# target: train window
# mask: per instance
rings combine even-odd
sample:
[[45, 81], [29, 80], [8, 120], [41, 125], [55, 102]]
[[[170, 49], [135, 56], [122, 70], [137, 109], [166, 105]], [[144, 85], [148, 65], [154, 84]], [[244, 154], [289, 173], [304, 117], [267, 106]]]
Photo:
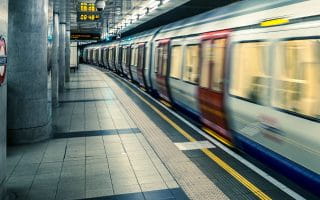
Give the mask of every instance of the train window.
[[182, 46], [173, 46], [171, 50], [171, 58], [170, 73], [170, 77], [176, 78], [180, 79], [181, 77], [181, 73], [182, 55]]
[[162, 76], [166, 76], [167, 69], [168, 59], [168, 45], [167, 45], [163, 47], [162, 56], [161, 54], [162, 60], [162, 65], [161, 72]]
[[255, 103], [260, 104], [267, 104], [268, 100], [269, 87], [270, 77], [267, 60], [268, 58], [267, 52], [269, 46], [267, 42], [244, 42], [235, 44], [233, 49], [232, 68], [233, 69], [232, 74], [230, 92], [231, 94], [248, 100]]
[[136, 48], [131, 48], [131, 65], [134, 66], [135, 64], [135, 57], [136, 59], [135, 54]]
[[134, 57], [135, 55], [134, 62], [135, 60], [134, 65], [135, 66], [137, 67], [138, 63], [138, 48], [135, 48], [135, 50], [134, 54], [135, 52]]
[[198, 83], [199, 75], [199, 45], [188, 45], [186, 49], [186, 62], [183, 69], [183, 80], [186, 81], [193, 83]]
[[138, 51], [138, 64], [137, 62], [138, 67], [142, 69], [144, 67], [143, 64], [144, 66], [145, 51], [145, 46], [143, 45], [141, 46], [139, 46]]
[[209, 88], [210, 75], [209, 70], [210, 72], [211, 58], [211, 46], [212, 42], [211, 40], [207, 40], [202, 43], [202, 62], [201, 73], [200, 82], [200, 86], [204, 88]]
[[226, 39], [217, 39], [219, 40], [214, 40], [212, 52], [213, 58], [213, 68], [211, 72], [212, 81], [211, 84], [211, 89], [215, 91], [222, 91], [223, 81], [223, 73], [224, 65], [225, 53]]
[[275, 86], [272, 104], [276, 107], [286, 110], [320, 119], [320, 66], [320, 41], [315, 39], [308, 39], [306, 40], [294, 40], [279, 42], [276, 49], [276, 69], [278, 69], [278, 73], [276, 75]]
[[122, 59], [122, 63], [125, 64], [126, 64], [127, 54], [127, 48], [123, 48]]
[[155, 66], [156, 64], [155, 69], [155, 73], [159, 73], [158, 72], [162, 63], [161, 54], [162, 56], [162, 47], [157, 47], [156, 51], [155, 62]]

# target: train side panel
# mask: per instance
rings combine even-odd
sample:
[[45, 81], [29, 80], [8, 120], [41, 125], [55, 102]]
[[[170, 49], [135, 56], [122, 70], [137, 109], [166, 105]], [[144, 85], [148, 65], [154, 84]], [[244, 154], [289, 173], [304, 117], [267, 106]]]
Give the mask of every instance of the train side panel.
[[320, 140], [318, 136], [320, 128], [320, 69], [320, 22], [311, 21], [303, 23], [257, 30], [240, 31], [233, 36], [231, 47], [230, 85], [227, 98], [231, 128], [239, 148], [256, 157], [295, 181], [319, 194], [320, 182], [320, 169], [319, 165], [320, 155]]

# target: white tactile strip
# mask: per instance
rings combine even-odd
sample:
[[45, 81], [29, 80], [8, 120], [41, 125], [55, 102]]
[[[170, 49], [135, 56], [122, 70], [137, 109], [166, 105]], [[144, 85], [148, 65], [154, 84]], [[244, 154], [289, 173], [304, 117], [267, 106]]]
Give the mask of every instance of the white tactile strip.
[[209, 148], [215, 148], [215, 146], [211, 143], [208, 141], [196, 141], [194, 142], [188, 142], [174, 143], [178, 148], [179, 149], [183, 151], [189, 150], [193, 150]]
[[116, 96], [134, 122], [144, 135], [162, 161], [169, 170], [183, 190], [184, 190], [190, 199], [204, 200], [213, 199], [228, 199], [228, 197], [215, 185], [203, 173], [183, 152], [179, 150], [159, 127], [152, 121], [149, 118], [118, 85], [110, 78], [106, 75], [105, 79], [110, 87], [112, 88]]

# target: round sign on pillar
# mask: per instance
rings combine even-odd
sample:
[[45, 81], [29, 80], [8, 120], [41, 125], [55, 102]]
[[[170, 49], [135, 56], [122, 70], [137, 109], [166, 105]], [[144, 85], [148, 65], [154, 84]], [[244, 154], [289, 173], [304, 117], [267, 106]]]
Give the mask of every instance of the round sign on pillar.
[[0, 87], [3, 82], [4, 82], [5, 78], [6, 70], [7, 59], [6, 48], [6, 44], [5, 40], [1, 35], [0, 37]]

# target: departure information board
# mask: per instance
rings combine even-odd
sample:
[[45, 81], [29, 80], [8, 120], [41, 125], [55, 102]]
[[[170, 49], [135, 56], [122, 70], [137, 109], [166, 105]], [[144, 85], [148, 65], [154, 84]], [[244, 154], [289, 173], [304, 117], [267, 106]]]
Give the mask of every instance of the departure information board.
[[72, 33], [71, 35], [71, 39], [74, 40], [100, 40], [100, 36], [101, 36], [100, 34], [84, 33]]
[[99, 12], [97, 10], [95, 3], [80, 2], [78, 8], [78, 13], [77, 17], [78, 21], [95, 21], [100, 20], [101, 17]]

